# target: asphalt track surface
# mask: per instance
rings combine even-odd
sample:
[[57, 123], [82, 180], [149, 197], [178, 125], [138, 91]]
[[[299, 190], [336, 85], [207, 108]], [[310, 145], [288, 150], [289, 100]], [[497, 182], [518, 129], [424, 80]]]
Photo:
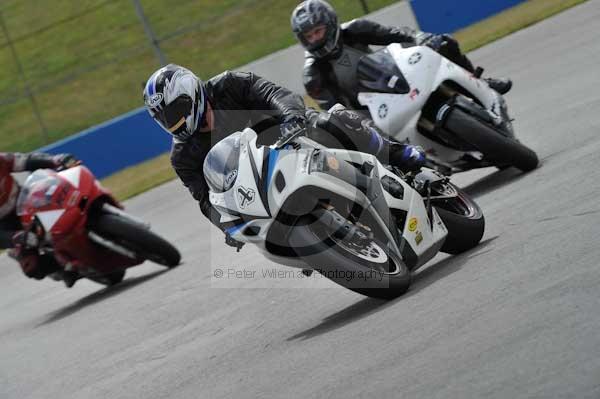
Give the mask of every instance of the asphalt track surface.
[[[538, 170], [525, 175], [510, 169], [499, 172], [491, 168], [461, 175], [455, 179], [477, 198], [487, 217], [487, 229], [481, 246], [457, 257], [439, 256], [416, 274], [412, 288], [405, 296], [389, 302], [366, 298], [321, 279], [227, 277], [229, 268], [259, 272], [273, 267], [248, 246], [237, 255], [215, 235], [207, 242], [211, 230], [179, 182], [172, 182], [127, 202], [128, 210], [153, 223], [154, 228], [178, 243], [186, 263], [170, 272], [150, 263], [131, 270], [122, 285], [107, 289], [86, 280], [69, 290], [54, 281], [28, 281], [4, 255], [0, 259], [0, 398], [297, 398], [352, 397], [379, 398], [600, 398], [600, 204], [598, 200], [600, 172], [600, 0], [593, 0], [472, 53], [472, 57], [494, 74], [511, 76], [517, 84], [508, 97], [520, 138], [539, 152], [543, 164]], [[223, 278], [211, 277], [218, 267], [224, 270]]]

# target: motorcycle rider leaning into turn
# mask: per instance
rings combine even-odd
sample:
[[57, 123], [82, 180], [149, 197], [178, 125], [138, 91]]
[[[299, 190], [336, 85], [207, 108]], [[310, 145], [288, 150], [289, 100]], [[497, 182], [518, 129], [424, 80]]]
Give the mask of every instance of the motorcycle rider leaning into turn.
[[[303, 80], [307, 93], [325, 110], [337, 103], [359, 110], [362, 106], [357, 102], [358, 89], [355, 74], [355, 67], [360, 57], [370, 52], [369, 45], [388, 45], [394, 43], [400, 43], [404, 46], [426, 45], [471, 73], [475, 73], [475, 69], [471, 61], [461, 52], [458, 42], [448, 34], [438, 35], [414, 30], [408, 27], [389, 27], [364, 19], [356, 19], [340, 25], [335, 10], [325, 0], [305, 0], [294, 9], [291, 18], [291, 24], [293, 32], [306, 51], [303, 75]], [[507, 79], [497, 79], [487, 78], [485, 80], [491, 88], [503, 95], [512, 88], [512, 82]]]
[[[328, 113], [320, 113], [306, 108], [300, 96], [252, 73], [227, 71], [206, 81], [201, 80], [191, 71], [178, 65], [170, 64], [152, 73], [143, 91], [145, 107], [156, 122], [174, 138], [171, 153], [171, 163], [179, 178], [199, 203], [202, 213], [216, 226], [224, 231], [231, 224], [220, 222], [220, 213], [210, 205], [209, 190], [203, 171], [204, 161], [210, 149], [222, 139], [247, 127], [251, 127], [258, 133], [261, 143], [271, 144], [278, 139], [285, 139], [308, 127], [307, 135], [324, 145], [343, 147], [373, 154], [383, 162], [407, 171], [421, 168], [425, 160], [424, 154], [414, 146], [404, 145], [384, 138], [371, 121], [354, 112], [341, 108]], [[240, 243], [226, 235], [226, 244], [240, 248]]]
[[10, 249], [8, 255], [18, 261], [24, 274], [31, 278], [41, 279], [50, 274], [62, 269], [51, 254], [39, 255], [39, 245], [44, 233], [39, 225], [35, 231], [24, 231], [16, 212], [17, 199], [20, 192], [20, 186], [11, 174], [16, 172], [33, 171], [40, 169], [67, 169], [80, 163], [72, 154], [53, 155], [42, 153], [0, 153], [0, 249]]

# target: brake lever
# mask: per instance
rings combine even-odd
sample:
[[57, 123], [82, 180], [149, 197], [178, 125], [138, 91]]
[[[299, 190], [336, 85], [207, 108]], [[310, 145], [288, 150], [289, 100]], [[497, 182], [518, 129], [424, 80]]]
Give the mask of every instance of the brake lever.
[[280, 139], [274, 144], [274, 149], [280, 149], [282, 148], [298, 137], [302, 136], [303, 135], [307, 132], [307, 128], [304, 128], [300, 129], [296, 132], [288, 137]]

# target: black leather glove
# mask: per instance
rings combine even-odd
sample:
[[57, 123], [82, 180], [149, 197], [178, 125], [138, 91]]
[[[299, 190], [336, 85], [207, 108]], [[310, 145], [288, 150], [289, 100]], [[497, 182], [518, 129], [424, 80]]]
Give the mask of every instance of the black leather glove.
[[452, 37], [446, 34], [441, 34], [441, 35], [429, 33], [422, 32], [417, 35], [417, 44], [427, 46], [437, 52], [438, 52], [448, 45], [449, 42], [453, 41]]
[[306, 128], [306, 120], [299, 118], [293, 118], [286, 121], [280, 125], [280, 141], [284, 140], [288, 140], [301, 131]]
[[58, 154], [53, 157], [54, 162], [57, 170], [64, 170], [78, 165], [81, 163], [76, 157], [71, 154]]
[[234, 239], [229, 233], [226, 233], [225, 236], [225, 243], [228, 245], [237, 249], [237, 252], [240, 252], [241, 248], [246, 244], [244, 243]]
[[30, 231], [26, 231], [22, 230], [17, 232], [13, 235], [12, 240], [16, 252], [22, 252], [32, 250], [37, 250], [39, 246], [40, 242], [39, 236]]
[[13, 235], [12, 239], [14, 247], [8, 251], [8, 255], [12, 258], [18, 261], [24, 274], [30, 278], [41, 279], [45, 276], [38, 266], [39, 264], [39, 252], [40, 239], [36, 234], [30, 231], [18, 231]]

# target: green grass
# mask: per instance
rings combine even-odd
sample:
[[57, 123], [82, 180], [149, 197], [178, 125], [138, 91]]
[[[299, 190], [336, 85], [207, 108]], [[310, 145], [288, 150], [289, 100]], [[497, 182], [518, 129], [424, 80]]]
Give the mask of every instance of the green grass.
[[[587, 0], [530, 0], [526, 2], [455, 33], [465, 51], [469, 51], [482, 46], [518, 30], [524, 28], [578, 4], [582, 3]], [[125, 199], [165, 182], [175, 177], [175, 174], [170, 167], [167, 154], [115, 174], [103, 180], [103, 184], [112, 190], [121, 199]], [[307, 98], [307, 102], [312, 106], [316, 105], [312, 100]]]
[[102, 184], [107, 188], [111, 190], [118, 199], [123, 200], [131, 197], [148, 190], [156, 186], [171, 180], [176, 177], [175, 173], [170, 164], [169, 159], [169, 154], [165, 154], [158, 157], [116, 173], [102, 180]]
[[[148, 42], [131, 0], [2, 0], [0, 9], [24, 69], [27, 82], [32, 88], [49, 132], [50, 141], [54, 141], [141, 106], [141, 85], [159, 65]], [[187, 66], [205, 79], [228, 69], [232, 69], [295, 43], [289, 24], [289, 17], [298, 0], [141, 0], [142, 5], [157, 36], [162, 39], [160, 44], [169, 61]], [[24, 98], [12, 104], [0, 106], [0, 138], [3, 151], [28, 151], [45, 144], [29, 100]], [[0, 102], [23, 91], [26, 83], [19, 75], [5, 37], [0, 30]], [[331, 0], [344, 20], [362, 15], [362, 9], [358, 0]], [[371, 9], [375, 10], [395, 2], [391, 0], [367, 0]], [[171, 37], [178, 29], [192, 27], [189, 32]]]

